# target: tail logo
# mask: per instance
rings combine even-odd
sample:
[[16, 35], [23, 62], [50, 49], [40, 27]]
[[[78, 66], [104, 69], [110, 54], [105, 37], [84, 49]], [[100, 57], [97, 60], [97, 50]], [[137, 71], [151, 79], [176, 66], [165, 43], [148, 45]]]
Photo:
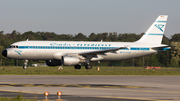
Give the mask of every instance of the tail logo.
[[155, 24], [156, 27], [163, 32], [162, 28], [165, 26], [161, 24]]

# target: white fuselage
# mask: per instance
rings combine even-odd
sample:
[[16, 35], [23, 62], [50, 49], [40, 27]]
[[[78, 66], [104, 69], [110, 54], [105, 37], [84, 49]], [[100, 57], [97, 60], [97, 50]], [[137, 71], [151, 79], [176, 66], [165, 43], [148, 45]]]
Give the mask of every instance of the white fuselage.
[[61, 56], [68, 54], [77, 54], [79, 53], [93, 51], [111, 49], [121, 47], [128, 47], [125, 49], [120, 49], [114, 52], [109, 52], [101, 54], [100, 55], [99, 53], [97, 58], [92, 58], [91, 61], [108, 60], [121, 60], [134, 58], [144, 56], [159, 52], [156, 50], [150, 48], [153, 47], [163, 46], [164, 45], [150, 44], [141, 44], [134, 42], [100, 42], [72, 41], [20, 41], [22, 42], [17, 42], [12, 44], [11, 46], [18, 46], [14, 48], [7, 48], [8, 54], [7, 52], [7, 57], [10, 58], [16, 59], [31, 60], [61, 60]]

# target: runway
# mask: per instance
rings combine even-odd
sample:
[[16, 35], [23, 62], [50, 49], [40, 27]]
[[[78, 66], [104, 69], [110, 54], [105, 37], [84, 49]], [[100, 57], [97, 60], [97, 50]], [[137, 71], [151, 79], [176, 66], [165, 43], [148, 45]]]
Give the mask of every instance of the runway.
[[6, 97], [17, 96], [20, 92], [25, 98], [29, 98], [34, 99], [35, 97], [39, 100], [45, 99], [43, 94], [46, 90], [47, 91], [51, 94], [47, 97], [51, 100], [53, 100], [57, 99], [57, 94], [56, 96], [57, 91], [61, 91], [63, 93], [61, 98], [65, 101], [93, 101], [91, 100], [98, 101], [170, 101], [174, 100], [175, 101], [179, 101], [180, 99], [180, 79], [179, 81], [180, 76], [77, 76], [71, 75], [73, 76], [51, 75], [0, 75], [0, 96], [2, 97]]

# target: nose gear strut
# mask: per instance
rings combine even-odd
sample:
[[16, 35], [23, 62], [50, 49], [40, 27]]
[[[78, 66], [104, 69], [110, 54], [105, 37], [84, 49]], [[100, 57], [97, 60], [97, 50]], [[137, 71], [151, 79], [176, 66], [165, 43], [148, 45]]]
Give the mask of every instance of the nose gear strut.
[[28, 60], [24, 60], [24, 64], [23, 69], [27, 69]]

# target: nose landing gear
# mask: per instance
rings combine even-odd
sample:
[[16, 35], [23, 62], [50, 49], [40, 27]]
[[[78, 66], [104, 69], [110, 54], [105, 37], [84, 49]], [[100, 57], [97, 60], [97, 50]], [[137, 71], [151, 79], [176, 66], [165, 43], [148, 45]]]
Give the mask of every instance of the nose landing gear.
[[24, 64], [23, 69], [27, 69], [28, 60], [24, 60]]

